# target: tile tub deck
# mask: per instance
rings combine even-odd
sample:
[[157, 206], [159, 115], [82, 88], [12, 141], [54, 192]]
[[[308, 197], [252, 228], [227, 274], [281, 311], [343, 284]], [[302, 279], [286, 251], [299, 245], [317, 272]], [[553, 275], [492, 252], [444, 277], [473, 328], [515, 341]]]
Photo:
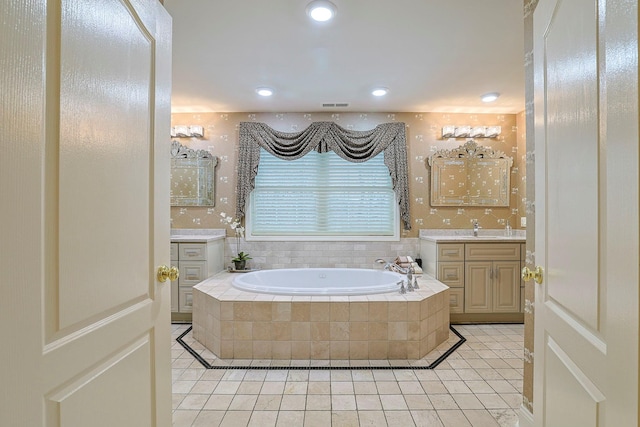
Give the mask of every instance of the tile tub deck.
[[449, 338], [449, 287], [427, 275], [418, 278], [419, 290], [402, 295], [398, 293], [356, 296], [284, 296], [245, 292], [232, 288], [233, 273], [222, 272], [193, 287], [193, 337], [221, 359], [292, 359], [309, 360], [337, 359], [350, 360], [420, 359]]

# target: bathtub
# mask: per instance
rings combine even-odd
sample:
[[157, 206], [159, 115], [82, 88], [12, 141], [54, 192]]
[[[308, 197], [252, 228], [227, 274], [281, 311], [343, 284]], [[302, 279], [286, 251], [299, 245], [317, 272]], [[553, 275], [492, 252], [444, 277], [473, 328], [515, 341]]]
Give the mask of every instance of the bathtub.
[[[449, 288], [431, 276], [418, 277], [419, 289], [401, 295], [396, 286], [397, 273], [377, 270], [366, 270], [370, 275], [393, 285], [392, 292], [362, 295], [327, 295], [324, 288], [319, 295], [272, 295], [252, 290], [238, 290], [238, 282], [261, 283], [262, 277], [285, 272], [295, 278], [292, 282], [298, 290], [309, 281], [303, 276], [296, 276], [300, 270], [305, 270], [324, 286], [343, 292], [354, 285], [354, 281], [346, 280], [350, 273], [359, 274], [364, 270], [352, 269], [307, 269], [272, 270], [244, 273], [222, 272], [193, 286], [193, 337], [220, 359], [269, 359], [310, 360], [333, 359], [385, 360], [420, 359], [449, 338]], [[332, 280], [331, 284], [324, 283], [327, 279]], [[377, 286], [383, 282], [371, 282]], [[333, 281], [333, 272], [338, 278]], [[262, 288], [273, 288], [263, 284]]]
[[233, 279], [232, 284], [235, 288], [245, 291], [271, 294], [276, 295], [305, 296], [344, 296], [367, 295], [394, 292], [398, 292], [399, 288], [398, 282], [406, 277], [398, 273], [384, 270], [349, 268], [296, 268], [294, 269], [279, 269], [255, 271], [238, 275]]

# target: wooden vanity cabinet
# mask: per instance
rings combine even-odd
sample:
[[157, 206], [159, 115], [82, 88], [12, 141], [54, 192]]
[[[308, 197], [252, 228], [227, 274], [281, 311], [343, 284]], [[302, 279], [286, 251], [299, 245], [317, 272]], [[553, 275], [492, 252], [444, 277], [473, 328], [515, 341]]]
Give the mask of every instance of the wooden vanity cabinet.
[[450, 287], [450, 310], [452, 322], [521, 322], [523, 318], [522, 299], [522, 283], [520, 273], [523, 261], [522, 248], [524, 244], [517, 242], [436, 242], [428, 240], [421, 240], [421, 252], [426, 273], [432, 275], [445, 284]]
[[471, 243], [465, 245], [465, 313], [516, 313], [520, 311], [520, 243]]
[[224, 246], [224, 240], [220, 239], [206, 242], [171, 242], [171, 255], [172, 265], [177, 266], [180, 272], [178, 281], [172, 283], [172, 298], [171, 302], [172, 320], [177, 321], [190, 321], [193, 304], [193, 286], [223, 270]]

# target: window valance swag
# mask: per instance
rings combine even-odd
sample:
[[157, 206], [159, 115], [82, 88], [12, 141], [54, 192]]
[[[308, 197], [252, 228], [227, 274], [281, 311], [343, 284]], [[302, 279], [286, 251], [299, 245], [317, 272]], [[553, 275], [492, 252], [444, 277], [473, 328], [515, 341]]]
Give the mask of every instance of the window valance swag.
[[239, 146], [236, 214], [238, 218], [244, 217], [246, 204], [250, 193], [254, 188], [260, 157], [260, 148], [281, 159], [288, 160], [295, 160], [314, 150], [321, 153], [332, 151], [345, 160], [353, 162], [363, 162], [384, 151], [384, 162], [389, 170], [400, 208], [401, 219], [406, 230], [411, 228], [409, 209], [408, 176], [405, 124], [400, 122], [380, 124], [371, 130], [363, 131], [347, 130], [332, 122], [314, 122], [303, 131], [290, 133], [277, 131], [263, 123], [255, 122], [241, 122], [239, 128]]

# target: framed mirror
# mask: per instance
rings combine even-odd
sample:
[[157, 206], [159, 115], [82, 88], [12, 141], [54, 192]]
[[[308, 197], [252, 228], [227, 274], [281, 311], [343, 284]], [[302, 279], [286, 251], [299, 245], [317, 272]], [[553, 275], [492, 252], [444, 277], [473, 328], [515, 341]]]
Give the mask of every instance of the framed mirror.
[[182, 145], [177, 141], [172, 141], [171, 148], [171, 185], [170, 200], [171, 206], [214, 206], [215, 202], [215, 186], [214, 171], [217, 164], [217, 157], [212, 155], [209, 151], [203, 150], [194, 150]]
[[479, 146], [471, 139], [463, 145], [451, 150], [439, 150], [428, 158], [428, 163], [431, 169], [431, 206], [485, 206], [508, 207], [510, 200], [510, 170], [514, 160], [502, 152]]

